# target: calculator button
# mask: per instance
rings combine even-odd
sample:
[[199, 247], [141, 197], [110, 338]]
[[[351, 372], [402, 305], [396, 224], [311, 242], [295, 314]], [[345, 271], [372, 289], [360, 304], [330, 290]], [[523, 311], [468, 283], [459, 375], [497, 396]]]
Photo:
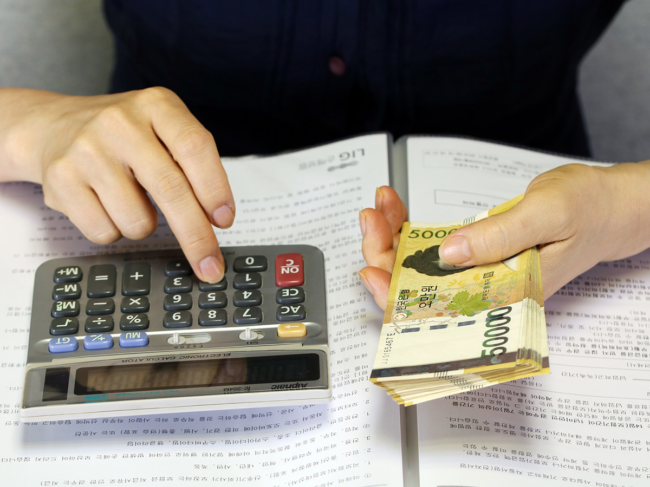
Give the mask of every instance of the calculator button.
[[148, 345], [149, 341], [148, 336], [146, 332], [136, 331], [122, 333], [119, 338], [120, 347], [125, 348], [130, 348], [143, 347]]
[[182, 293], [187, 293], [192, 291], [193, 284], [191, 277], [183, 276], [178, 277], [168, 277], [165, 281], [164, 287], [165, 293], [169, 294]]
[[277, 290], [276, 295], [276, 302], [279, 304], [285, 304], [283, 305], [301, 303], [305, 301], [305, 294], [304, 290], [300, 287], [289, 287], [287, 288], [282, 288]]
[[110, 297], [115, 295], [116, 283], [116, 266], [109, 264], [104, 265], [97, 265], [91, 266], [89, 274], [87, 294], [89, 298], [93, 298]]
[[228, 280], [224, 277], [222, 280], [216, 283], [208, 283], [203, 281], [199, 281], [199, 290], [204, 292], [217, 291], [222, 291], [226, 289], [228, 285]]
[[226, 294], [223, 292], [206, 292], [200, 294], [199, 299], [199, 307], [203, 309], [222, 308], [226, 306], [228, 301]]
[[260, 323], [263, 317], [261, 309], [257, 307], [250, 307], [246, 308], [236, 308], [234, 313], [233, 320], [235, 324], [253, 324]]
[[85, 331], [88, 333], [100, 333], [109, 332], [113, 331], [114, 327], [114, 321], [112, 316], [101, 316], [99, 317], [87, 317], [85, 324]]
[[265, 256], [240, 256], [235, 259], [233, 265], [233, 270], [237, 273], [260, 271], [266, 271], [268, 267], [268, 263]]
[[126, 296], [145, 295], [150, 293], [150, 280], [151, 271], [149, 263], [131, 263], [125, 265], [122, 276], [122, 294]]
[[164, 305], [164, 309], [168, 311], [172, 311], [187, 310], [191, 309], [192, 305], [192, 295], [185, 293], [183, 294], [177, 294], [169, 295], [165, 296]]
[[114, 313], [115, 309], [115, 305], [113, 299], [92, 299], [88, 300], [86, 307], [86, 314], [91, 316], [110, 314]]
[[307, 335], [307, 331], [306, 327], [304, 323], [286, 323], [278, 326], [277, 333], [279, 338], [302, 338]]
[[289, 254], [281, 254], [276, 257], [276, 284], [278, 287], [301, 286], [304, 284], [304, 265], [302, 255], [298, 253], [293, 253]]
[[192, 316], [190, 312], [186, 311], [177, 311], [175, 312], [167, 312], [163, 319], [163, 326], [167, 328], [181, 328], [190, 327], [192, 323]]
[[138, 330], [143, 330], [149, 328], [149, 320], [147, 314], [131, 314], [127, 315], [122, 315], [120, 322], [120, 329], [125, 331]]
[[81, 296], [81, 286], [77, 283], [64, 283], [66, 284], [55, 285], [53, 289], [52, 298], [55, 300], [66, 300], [79, 299]]
[[305, 306], [301, 305], [285, 305], [283, 306], [279, 306], [277, 310], [276, 317], [278, 321], [304, 320], [306, 316]]
[[79, 326], [77, 318], [54, 318], [50, 326], [50, 335], [66, 335], [75, 334], [79, 331]]
[[59, 353], [72, 352], [78, 350], [78, 343], [75, 337], [69, 337], [60, 337], [52, 339], [49, 342], [48, 348], [51, 353]]
[[137, 297], [125, 297], [122, 299], [120, 308], [123, 313], [141, 313], [148, 312], [150, 308], [149, 298], [142, 296]]
[[226, 310], [222, 309], [203, 309], [199, 314], [198, 322], [200, 326], [221, 326], [227, 324], [227, 315]]
[[234, 292], [233, 297], [233, 304], [238, 307], [255, 306], [259, 306], [262, 302], [262, 293], [258, 290], [240, 290]]
[[169, 277], [190, 276], [192, 273], [192, 268], [187, 260], [175, 260], [166, 263], [165, 268], [165, 275]]
[[61, 267], [57, 268], [54, 272], [54, 282], [59, 283], [74, 282], [78, 282], [82, 280], [83, 274], [79, 266], [69, 266], [67, 267]]
[[80, 310], [80, 306], [78, 301], [68, 300], [63, 301], [58, 301], [54, 302], [52, 308], [51, 313], [52, 317], [58, 318], [61, 317], [70, 317], [79, 315]]
[[84, 338], [84, 348], [87, 350], [104, 350], [109, 349], [113, 347], [113, 340], [111, 334], [92, 334], [94, 335], [89, 335]]
[[256, 272], [250, 273], [237, 274], [235, 275], [233, 284], [236, 289], [256, 289], [262, 287], [262, 278], [260, 274]]

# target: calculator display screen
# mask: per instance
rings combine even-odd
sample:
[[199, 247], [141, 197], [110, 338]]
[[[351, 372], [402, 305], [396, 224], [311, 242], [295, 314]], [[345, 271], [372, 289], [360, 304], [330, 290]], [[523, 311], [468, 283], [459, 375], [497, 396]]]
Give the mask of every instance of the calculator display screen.
[[250, 357], [156, 363], [152, 364], [136, 364], [81, 368], [76, 371], [74, 393], [78, 395], [175, 389], [201, 387], [243, 385], [320, 380], [319, 355], [311, 353], [274, 356]]

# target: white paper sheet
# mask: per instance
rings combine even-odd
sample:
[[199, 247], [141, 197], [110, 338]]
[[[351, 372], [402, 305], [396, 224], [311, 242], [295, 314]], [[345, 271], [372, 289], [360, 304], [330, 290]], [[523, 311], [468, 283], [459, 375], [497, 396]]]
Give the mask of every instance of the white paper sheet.
[[[417, 414], [419, 442], [420, 486], [569, 486], [580, 485], [628, 487], [650, 485], [650, 273], [650, 250], [639, 255], [616, 263], [602, 263], [567, 285], [546, 302], [551, 374], [513, 382], [419, 405]], [[412, 219], [424, 221], [447, 221], [472, 215], [521, 193], [534, 176], [557, 165], [578, 161], [468, 140], [445, 138], [414, 138], [408, 140], [410, 213]]]
[[237, 219], [233, 229], [217, 233], [222, 245], [309, 243], [320, 247], [326, 255], [333, 400], [325, 405], [269, 409], [253, 409], [179, 415], [166, 415], [42, 424], [20, 424], [18, 417], [28, 339], [34, 270], [41, 262], [55, 257], [178, 247], [163, 218], [156, 233], [142, 242], [121, 241], [106, 247], [89, 243], [64, 216], [44, 206], [40, 186], [20, 183], [0, 184], [2, 290], [0, 297], [1, 326], [0, 389], [0, 484], [10, 486], [126, 485], [131, 484], [180, 486], [221, 485], [262, 486], [402, 486], [401, 450], [398, 407], [380, 390], [367, 381], [377, 344], [381, 313], [355, 273], [363, 267], [357, 211], [373, 204], [375, 188], [388, 182], [387, 143], [385, 135], [362, 137], [300, 152], [261, 159], [227, 160], [225, 164], [237, 202]]

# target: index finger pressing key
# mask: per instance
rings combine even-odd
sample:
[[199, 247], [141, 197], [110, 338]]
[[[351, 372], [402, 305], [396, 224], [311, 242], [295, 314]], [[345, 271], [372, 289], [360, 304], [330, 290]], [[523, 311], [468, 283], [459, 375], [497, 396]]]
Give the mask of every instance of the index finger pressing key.
[[[149, 145], [149, 150], [138, 152], [147, 158], [133, 172], [161, 209], [194, 271], [199, 278], [207, 282], [216, 282], [223, 277], [224, 267], [223, 258], [212, 226], [196, 197], [191, 186], [180, 167], [172, 159], [152, 134], [157, 143]], [[143, 166], [154, 170], [142, 170]]]

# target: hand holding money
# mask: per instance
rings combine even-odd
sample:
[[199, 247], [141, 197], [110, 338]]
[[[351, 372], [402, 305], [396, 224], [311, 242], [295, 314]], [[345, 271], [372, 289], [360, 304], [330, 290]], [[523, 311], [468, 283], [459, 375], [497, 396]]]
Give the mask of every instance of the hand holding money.
[[[562, 166], [540, 175], [529, 184], [523, 200], [509, 211], [471, 224], [454, 233], [442, 243], [441, 252], [445, 262], [454, 265], [478, 265], [501, 261], [533, 246], [539, 246], [545, 299], [549, 297], [569, 281], [602, 261], [618, 260], [641, 252], [650, 246], [650, 193], [647, 189], [650, 178], [650, 161], [632, 164], [620, 164], [610, 167], [592, 167], [581, 164]], [[375, 209], [364, 209], [359, 216], [363, 235], [363, 254], [368, 266], [360, 272], [360, 276], [380, 307], [385, 308], [388, 296], [388, 289], [401, 226], [407, 219], [406, 208], [393, 188], [385, 186], [377, 190]], [[469, 260], [463, 250], [469, 249]]]
[[538, 253], [535, 246], [503, 262], [468, 268], [451, 266], [440, 259], [440, 245], [443, 239], [468, 224], [508, 210], [519, 201], [519, 197], [469, 220], [439, 224], [403, 223], [378, 349], [371, 376], [372, 381], [385, 388], [398, 403], [409, 405], [510, 380], [548, 372], [548, 354]]

